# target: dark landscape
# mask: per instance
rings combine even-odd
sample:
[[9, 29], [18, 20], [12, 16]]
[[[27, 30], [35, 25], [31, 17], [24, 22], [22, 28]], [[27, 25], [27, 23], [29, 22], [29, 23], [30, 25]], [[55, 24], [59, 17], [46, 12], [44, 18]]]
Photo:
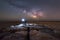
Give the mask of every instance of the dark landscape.
[[[41, 30], [39, 29], [36, 30], [36, 29], [34, 29], [32, 30], [30, 29], [30, 33], [29, 34], [30, 34], [30, 40], [60, 40], [59, 36], [60, 37], [60, 22], [59, 21], [40, 21], [40, 22], [33, 22], [33, 23], [36, 23], [42, 25], [42, 26], [44, 25], [44, 26], [46, 26], [47, 28], [51, 28], [47, 30], [47, 31], [52, 29], [52, 31], [49, 32], [44, 31], [44, 29]], [[8, 28], [9, 26], [11, 26], [11, 25], [16, 25], [19, 24], [20, 22], [17, 21], [13, 21], [13, 22], [12, 21], [0, 22], [0, 40], [27, 40], [28, 38], [27, 38], [27, 30], [21, 30], [19, 31], [18, 29], [15, 33], [12, 33], [10, 31], [5, 28]], [[54, 32], [53, 30], [55, 30]], [[32, 22], [29, 22], [32, 23]], [[57, 31], [55, 32], [55, 31]], [[42, 30], [43, 30], [43, 31]], [[52, 32], [53, 31], [53, 32]]]

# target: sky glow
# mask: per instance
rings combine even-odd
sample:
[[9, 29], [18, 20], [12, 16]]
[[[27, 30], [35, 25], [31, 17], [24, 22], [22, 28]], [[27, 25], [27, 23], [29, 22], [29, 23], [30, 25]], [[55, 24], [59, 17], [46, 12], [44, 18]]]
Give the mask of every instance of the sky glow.
[[[36, 18], [40, 20], [60, 20], [60, 0], [0, 0], [0, 20], [19, 20], [21, 18], [33, 19]], [[33, 16], [32, 15], [33, 15]], [[32, 17], [31, 16], [32, 16]]]

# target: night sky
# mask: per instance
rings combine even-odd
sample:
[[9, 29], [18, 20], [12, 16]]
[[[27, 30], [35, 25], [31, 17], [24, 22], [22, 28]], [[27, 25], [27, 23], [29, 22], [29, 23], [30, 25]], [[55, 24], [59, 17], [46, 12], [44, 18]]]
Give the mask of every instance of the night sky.
[[0, 20], [18, 20], [22, 18], [30, 19], [43, 20], [60, 20], [60, 0], [0, 0]]

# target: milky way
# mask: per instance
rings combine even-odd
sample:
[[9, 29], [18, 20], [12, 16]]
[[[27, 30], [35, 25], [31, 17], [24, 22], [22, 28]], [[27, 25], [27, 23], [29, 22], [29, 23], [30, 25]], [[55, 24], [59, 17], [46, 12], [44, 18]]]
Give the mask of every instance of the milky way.
[[[0, 0], [0, 20], [20, 20], [18, 19], [25, 17], [23, 18], [32, 19], [35, 19], [42, 20], [40, 19], [45, 20], [59, 20], [60, 18], [60, 1], [58, 0]], [[36, 18], [34, 18], [34, 17], [35, 17]]]

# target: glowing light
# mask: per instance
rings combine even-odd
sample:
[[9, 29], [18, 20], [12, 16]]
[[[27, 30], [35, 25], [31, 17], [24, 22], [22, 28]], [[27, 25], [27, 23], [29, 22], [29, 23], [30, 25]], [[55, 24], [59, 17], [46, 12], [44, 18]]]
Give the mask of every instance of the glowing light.
[[37, 16], [36, 15], [32, 15], [33, 18], [37, 18]]
[[24, 18], [20, 20], [23, 22], [26, 20]]

